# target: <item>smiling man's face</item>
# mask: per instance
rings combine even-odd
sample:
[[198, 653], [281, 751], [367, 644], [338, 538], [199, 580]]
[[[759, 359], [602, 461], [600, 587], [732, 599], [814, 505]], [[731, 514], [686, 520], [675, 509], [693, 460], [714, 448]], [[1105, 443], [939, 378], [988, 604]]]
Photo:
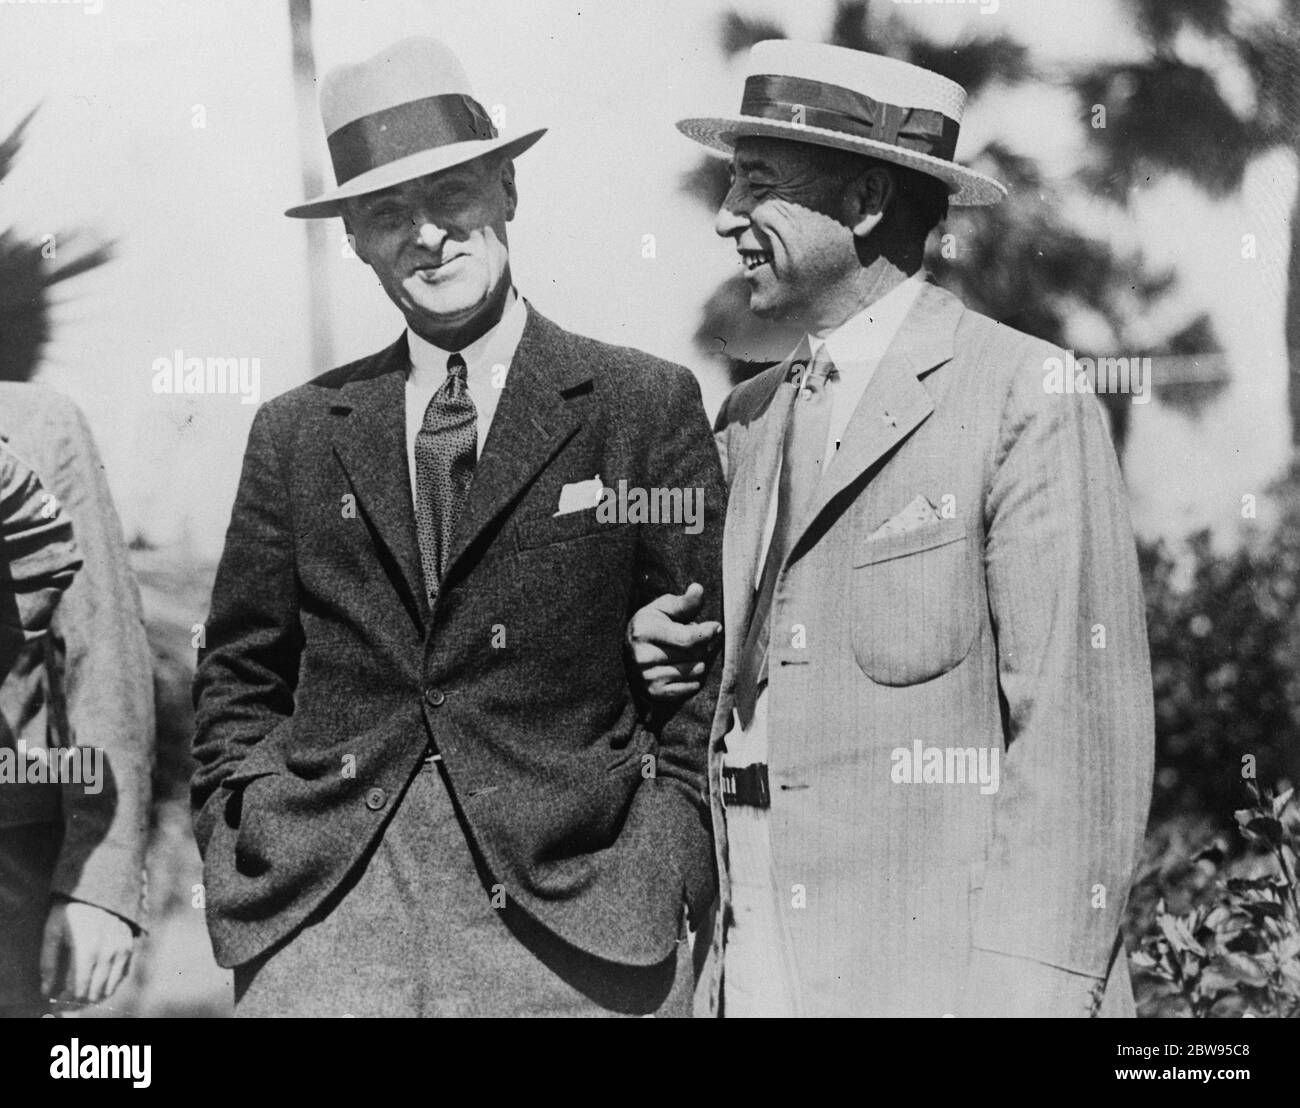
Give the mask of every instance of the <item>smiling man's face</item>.
[[718, 234], [734, 240], [749, 289], [751, 310], [762, 318], [791, 319], [809, 326], [821, 315], [821, 301], [830, 302], [860, 268], [853, 229], [845, 213], [843, 176], [829, 175], [816, 151], [803, 143], [746, 136], [737, 141], [734, 152], [731, 187], [718, 212], [715, 227]]
[[510, 285], [509, 258], [506, 225], [514, 217], [517, 201], [512, 162], [488, 156], [346, 202], [345, 222], [358, 256], [372, 268], [389, 296], [416, 332], [434, 341], [450, 332], [472, 330], [477, 317], [500, 309]]

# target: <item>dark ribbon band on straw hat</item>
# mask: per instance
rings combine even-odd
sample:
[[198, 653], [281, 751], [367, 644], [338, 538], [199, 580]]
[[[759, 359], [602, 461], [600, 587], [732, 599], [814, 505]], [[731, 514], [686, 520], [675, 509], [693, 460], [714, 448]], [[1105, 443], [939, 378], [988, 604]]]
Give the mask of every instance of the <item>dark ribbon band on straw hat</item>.
[[440, 146], [475, 140], [486, 141], [498, 137], [498, 132], [482, 106], [472, 98], [461, 94], [446, 94], [411, 101], [361, 117], [341, 127], [327, 138], [338, 185], [342, 185], [360, 174], [405, 157]]
[[884, 143], [949, 161], [954, 159], [960, 124], [938, 111], [890, 104], [836, 85], [781, 75], [755, 75], [746, 80], [741, 108], [741, 115], [820, 128]]

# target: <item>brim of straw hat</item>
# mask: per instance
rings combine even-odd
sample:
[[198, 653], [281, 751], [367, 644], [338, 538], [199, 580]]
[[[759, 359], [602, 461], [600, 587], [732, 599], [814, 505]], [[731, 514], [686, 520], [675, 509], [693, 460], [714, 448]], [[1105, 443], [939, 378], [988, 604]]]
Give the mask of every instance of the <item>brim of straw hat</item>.
[[286, 210], [285, 216], [303, 219], [336, 217], [342, 215], [340, 201], [391, 187], [416, 178], [443, 171], [475, 159], [497, 153], [513, 158], [530, 147], [546, 133], [545, 127], [514, 138], [499, 138], [488, 140], [474, 140], [438, 146], [391, 162], [360, 174], [344, 184], [306, 202]]
[[1007, 196], [1007, 189], [994, 179], [950, 161], [871, 139], [857, 137], [818, 127], [738, 115], [729, 117], [688, 118], [678, 122], [677, 127], [684, 135], [714, 151], [730, 156], [737, 138], [747, 136], [762, 136], [797, 141], [864, 154], [936, 177], [948, 185], [951, 192], [949, 203], [955, 206], [973, 207], [996, 204]]

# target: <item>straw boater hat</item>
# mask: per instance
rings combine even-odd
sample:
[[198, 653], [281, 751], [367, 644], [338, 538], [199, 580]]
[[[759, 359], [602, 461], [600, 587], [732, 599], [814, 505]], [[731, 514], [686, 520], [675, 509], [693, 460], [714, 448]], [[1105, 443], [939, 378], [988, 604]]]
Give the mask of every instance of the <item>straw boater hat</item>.
[[338, 187], [285, 212], [294, 218], [322, 218], [341, 215], [338, 201], [387, 188], [498, 151], [510, 157], [523, 152], [545, 134], [545, 127], [512, 139], [501, 138], [484, 108], [473, 97], [467, 77], [458, 59], [444, 43], [429, 37], [407, 37], [365, 61], [332, 69], [321, 81], [320, 108]]
[[730, 154], [739, 136], [763, 136], [797, 141], [860, 153], [936, 177], [949, 185], [951, 205], [976, 206], [997, 203], [1006, 196], [1006, 188], [989, 177], [957, 164], [953, 160], [966, 98], [963, 87], [929, 70], [880, 55], [830, 45], [774, 40], [757, 43], [750, 52], [741, 107], [737, 116], [681, 119], [676, 126], [687, 136], [714, 150]]

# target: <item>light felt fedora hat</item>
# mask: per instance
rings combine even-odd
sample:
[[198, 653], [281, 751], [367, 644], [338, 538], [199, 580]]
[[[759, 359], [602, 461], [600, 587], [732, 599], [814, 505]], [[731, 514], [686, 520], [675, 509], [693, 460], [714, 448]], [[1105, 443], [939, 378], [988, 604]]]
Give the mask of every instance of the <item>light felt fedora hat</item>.
[[763, 136], [805, 142], [864, 154], [936, 177], [950, 186], [950, 203], [963, 207], [996, 204], [1008, 194], [1004, 185], [953, 161], [967, 94], [961, 86], [929, 70], [877, 54], [824, 44], [771, 40], [754, 45], [749, 54], [740, 113], [733, 116], [683, 119], [676, 124], [683, 134], [718, 152], [730, 153], [739, 136]]
[[511, 139], [502, 138], [484, 108], [473, 96], [464, 69], [449, 47], [433, 37], [406, 37], [363, 62], [331, 69], [321, 83], [320, 109], [338, 187], [285, 212], [294, 218], [324, 218], [342, 214], [338, 201], [380, 190], [496, 152], [512, 157], [532, 146], [545, 132], [545, 127]]

